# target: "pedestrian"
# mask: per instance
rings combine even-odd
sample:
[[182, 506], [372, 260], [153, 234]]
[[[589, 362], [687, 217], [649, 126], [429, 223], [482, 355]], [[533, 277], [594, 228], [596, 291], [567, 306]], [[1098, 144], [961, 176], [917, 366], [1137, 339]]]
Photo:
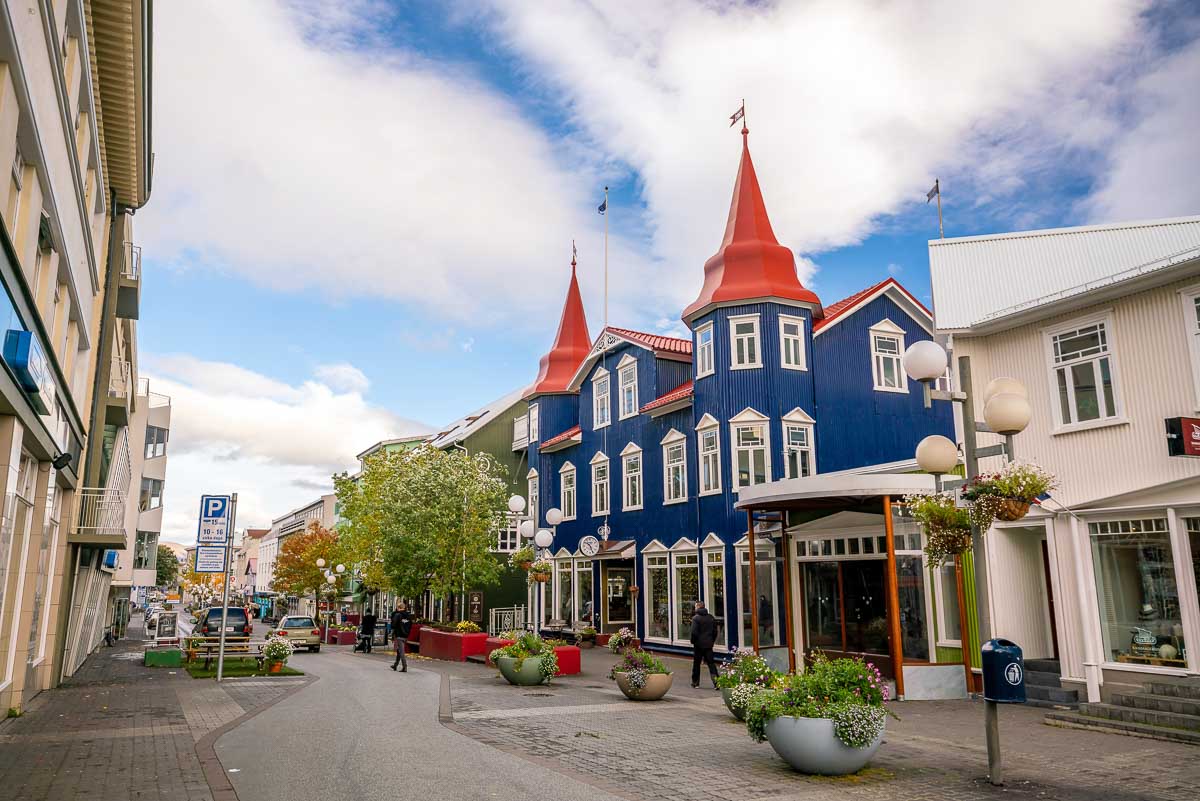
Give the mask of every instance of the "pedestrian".
[[708, 611], [702, 602], [696, 602], [691, 622], [691, 641], [693, 648], [693, 662], [691, 686], [695, 689], [699, 687], [701, 663], [707, 664], [715, 690], [718, 673], [713, 651], [716, 639], [716, 619]]
[[412, 617], [405, 603], [399, 602], [390, 618], [394, 646], [396, 654], [396, 658], [392, 666], [392, 670], [397, 670], [397, 666], [401, 666], [400, 672], [407, 672], [406, 644], [412, 625]]
[[368, 611], [363, 615], [360, 630], [360, 641], [361, 649], [364, 653], [371, 654], [372, 650], [374, 634], [377, 623], [377, 616], [372, 612]]

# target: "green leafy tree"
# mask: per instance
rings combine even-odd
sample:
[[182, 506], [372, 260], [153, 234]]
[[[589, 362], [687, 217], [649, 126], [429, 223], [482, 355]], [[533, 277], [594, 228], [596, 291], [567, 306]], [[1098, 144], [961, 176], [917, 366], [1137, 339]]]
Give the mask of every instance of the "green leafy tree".
[[409, 451], [376, 454], [368, 459], [358, 477], [334, 476], [343, 522], [341, 530], [356, 563], [370, 563], [380, 555], [380, 585], [402, 596], [417, 597], [427, 590], [447, 600], [464, 588], [493, 585], [499, 580], [500, 565], [492, 556], [498, 522], [506, 509], [507, 483], [504, 468], [486, 455], [424, 447]]
[[156, 567], [156, 587], [167, 588], [174, 586], [179, 576], [180, 566], [175, 554], [170, 547], [161, 544], [157, 546]]

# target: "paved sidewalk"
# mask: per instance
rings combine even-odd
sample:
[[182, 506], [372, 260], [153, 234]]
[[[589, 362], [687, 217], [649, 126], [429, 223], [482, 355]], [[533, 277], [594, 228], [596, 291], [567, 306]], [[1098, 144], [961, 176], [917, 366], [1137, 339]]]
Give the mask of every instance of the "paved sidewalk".
[[584, 655], [584, 675], [557, 679], [548, 687], [516, 688], [483, 666], [422, 663], [446, 675], [454, 718], [451, 728], [514, 755], [550, 767], [624, 798], [687, 801], [698, 799], [835, 799], [840, 798], [999, 799], [1173, 799], [1193, 801], [1200, 785], [1200, 752], [1189, 746], [1093, 732], [1060, 729], [1043, 725], [1043, 711], [1016, 706], [1001, 709], [1007, 784], [999, 789], [986, 782], [986, 750], [982, 739], [984, 704], [976, 702], [909, 702], [892, 705], [902, 721], [889, 721], [886, 742], [870, 767], [857, 776], [841, 778], [806, 777], [790, 770], [767, 744], [754, 744], [711, 689], [694, 690], [688, 686], [690, 665], [675, 660], [675, 684], [666, 700], [645, 704], [627, 701], [605, 676], [613, 657], [595, 650]]
[[0, 722], [0, 798], [36, 801], [112, 800], [211, 801], [217, 797], [209, 786], [198, 745], [205, 736], [307, 683], [309, 679], [231, 679], [219, 685], [210, 680], [193, 680], [183, 669], [147, 668], [141, 664], [143, 645], [140, 626], [130, 626], [130, 637], [91, 656], [76, 675], [59, 688], [38, 694], [22, 717]]

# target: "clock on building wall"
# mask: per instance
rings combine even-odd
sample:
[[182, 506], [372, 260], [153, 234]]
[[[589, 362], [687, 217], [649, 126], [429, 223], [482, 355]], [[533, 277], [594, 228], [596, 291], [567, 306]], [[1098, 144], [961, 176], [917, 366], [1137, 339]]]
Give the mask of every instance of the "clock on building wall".
[[579, 544], [579, 549], [582, 555], [589, 557], [595, 556], [598, 552], [600, 547], [600, 541], [594, 536], [589, 535], [580, 539]]

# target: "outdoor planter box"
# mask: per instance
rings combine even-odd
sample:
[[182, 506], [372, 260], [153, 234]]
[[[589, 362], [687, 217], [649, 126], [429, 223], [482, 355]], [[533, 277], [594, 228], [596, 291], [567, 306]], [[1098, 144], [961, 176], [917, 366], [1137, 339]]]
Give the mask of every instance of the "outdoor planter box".
[[357, 641], [357, 631], [335, 631], [337, 645], [354, 645]]
[[487, 657], [486, 662], [489, 667], [495, 667], [495, 664], [491, 661], [490, 655], [493, 650], [513, 644], [514, 640], [497, 637], [488, 637], [485, 643], [485, 649], [484, 653]]
[[167, 649], [147, 649], [145, 652], [145, 659], [144, 664], [148, 667], [181, 667], [183, 662], [181, 649], [176, 648], [171, 648]]
[[414, 622], [411, 626], [409, 636], [406, 641], [407, 650], [417, 652], [419, 648], [421, 640], [422, 624], [418, 622]]
[[468, 656], [485, 654], [488, 635], [484, 632], [463, 634], [455, 632], [445, 632], [434, 629], [424, 629], [422, 633], [419, 652], [423, 656], [439, 660], [465, 662]]
[[576, 675], [581, 672], [581, 650], [577, 646], [571, 645], [566, 646], [555, 646], [554, 650], [558, 658], [559, 668], [555, 676]]

